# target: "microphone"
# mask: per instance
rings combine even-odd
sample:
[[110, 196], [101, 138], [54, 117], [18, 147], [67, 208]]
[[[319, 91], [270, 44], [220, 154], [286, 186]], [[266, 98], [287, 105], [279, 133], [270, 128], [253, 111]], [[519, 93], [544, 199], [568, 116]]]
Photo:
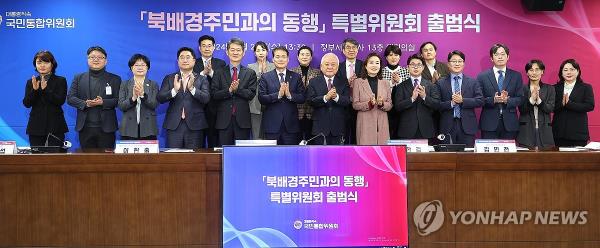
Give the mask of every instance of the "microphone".
[[65, 149], [71, 148], [72, 144], [69, 141], [63, 140], [49, 132], [45, 141], [44, 147], [48, 147], [49, 143], [49, 138], [52, 137], [57, 140], [61, 142], [62, 144], [62, 146], [61, 147]]
[[441, 141], [445, 141], [446, 139], [447, 136], [449, 139], [449, 144], [453, 144], [453, 142], [452, 138], [450, 134], [439, 134], [437, 137], [437, 139]]
[[308, 144], [308, 142], [309, 142], [315, 139], [320, 136], [323, 137], [324, 141], [323, 140], [323, 145], [327, 145], [326, 138], [326, 137], [322, 132], [314, 136], [307, 140], [302, 140], [299, 144], [299, 145], [304, 146]]

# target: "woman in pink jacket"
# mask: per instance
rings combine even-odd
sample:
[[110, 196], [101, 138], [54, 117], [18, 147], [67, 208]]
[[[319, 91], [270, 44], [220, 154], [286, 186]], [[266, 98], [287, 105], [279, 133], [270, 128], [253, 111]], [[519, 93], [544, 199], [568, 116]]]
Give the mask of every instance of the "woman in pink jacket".
[[365, 64], [358, 78], [354, 81], [353, 88], [353, 108], [358, 111], [357, 118], [357, 131], [356, 136], [358, 145], [384, 145], [389, 139], [389, 127], [387, 113], [392, 107], [391, 92], [388, 81], [382, 79], [382, 73], [381, 58], [375, 53], [370, 53], [365, 60]]

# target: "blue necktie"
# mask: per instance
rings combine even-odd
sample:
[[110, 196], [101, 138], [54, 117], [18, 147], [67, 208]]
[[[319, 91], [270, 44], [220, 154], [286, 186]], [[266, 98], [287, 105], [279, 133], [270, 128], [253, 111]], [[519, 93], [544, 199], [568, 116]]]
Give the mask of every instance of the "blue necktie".
[[[453, 89], [453, 93], [460, 93], [460, 87], [459, 83], [460, 77], [458, 76], [456, 76], [452, 79], [454, 79]], [[454, 108], [454, 117], [456, 118], [460, 118], [460, 107], [457, 103], [453, 108]]]
[[498, 79], [498, 83], [499, 91], [502, 91], [503, 89], [503, 84], [504, 78], [503, 71], [501, 70], [499, 70], [498, 73], [499, 74]]
[[284, 73], [279, 73], [280, 79], [280, 84], [283, 83], [284, 83]]

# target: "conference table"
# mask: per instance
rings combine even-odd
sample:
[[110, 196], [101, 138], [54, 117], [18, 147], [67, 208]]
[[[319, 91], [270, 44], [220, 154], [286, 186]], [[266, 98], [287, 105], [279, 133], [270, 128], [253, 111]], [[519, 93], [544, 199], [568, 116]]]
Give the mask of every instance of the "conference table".
[[[198, 150], [193, 153], [123, 154], [100, 151], [60, 154], [0, 155], [0, 247], [15, 246], [94, 246], [219, 247], [221, 240], [221, 182], [221, 153], [207, 150]], [[600, 247], [600, 152], [530, 152], [481, 154], [460, 152], [456, 153], [409, 153], [407, 157], [408, 179], [409, 238], [411, 247], [513, 247], [517, 248], [548, 247]]]

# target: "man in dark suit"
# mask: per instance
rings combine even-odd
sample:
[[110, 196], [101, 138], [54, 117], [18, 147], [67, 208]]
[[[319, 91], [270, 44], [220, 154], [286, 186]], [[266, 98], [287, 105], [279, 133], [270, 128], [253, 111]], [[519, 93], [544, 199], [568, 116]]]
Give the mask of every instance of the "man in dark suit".
[[259, 82], [259, 102], [266, 108], [263, 113], [263, 117], [262, 124], [264, 128], [266, 139], [277, 140], [277, 144], [292, 145], [298, 144], [298, 134], [300, 130], [298, 116], [297, 104], [303, 103], [305, 99], [303, 87], [301, 83], [301, 76], [297, 73], [288, 70], [287, 67], [289, 60], [289, 52], [286, 47], [280, 46], [272, 50], [274, 64], [276, 69], [263, 74]]
[[211, 84], [211, 92], [212, 100], [217, 108], [216, 128], [219, 132], [218, 136], [220, 141], [220, 145], [233, 145], [236, 140], [244, 140], [250, 138], [251, 125], [249, 101], [253, 99], [256, 93], [257, 85], [256, 73], [247, 67], [243, 67], [240, 63], [244, 55], [245, 45], [243, 41], [238, 38], [232, 38], [227, 44], [227, 55], [230, 61], [229, 66], [225, 66], [226, 70], [220, 70], [215, 72], [213, 80]]
[[417, 54], [413, 54], [407, 61], [410, 77], [396, 86], [394, 104], [395, 110], [399, 113], [398, 132], [399, 139], [428, 139], [432, 140], [436, 134], [433, 116], [439, 103], [440, 94], [437, 87], [430, 81], [423, 78], [422, 73], [425, 64], [425, 60]]
[[[422, 74], [423, 78], [428, 80], [435, 84], [439, 79], [447, 77], [450, 72], [447, 64], [440, 61], [436, 59], [437, 53], [437, 47], [432, 41], [427, 41], [422, 43], [419, 50], [425, 62]], [[438, 123], [439, 125], [440, 114], [438, 110], [433, 113], [434, 126], [435, 130], [439, 130]], [[439, 144], [439, 140], [435, 139], [431, 139], [430, 141], [432, 145]]]
[[422, 74], [422, 77], [434, 83], [441, 78], [445, 77], [450, 73], [447, 64], [437, 60], [436, 58], [437, 52], [437, 47], [432, 41], [429, 41], [422, 43], [419, 50], [425, 62]]
[[522, 76], [519, 72], [507, 68], [507, 64], [509, 57], [509, 51], [508, 47], [502, 44], [495, 44], [490, 50], [490, 58], [494, 65], [491, 69], [486, 70], [480, 73], [477, 78], [481, 88], [484, 99], [484, 104], [480, 118], [480, 126], [482, 133], [482, 138], [487, 139], [516, 139], [519, 128], [519, 121], [517, 115], [517, 109], [521, 102], [521, 98], [523, 94], [523, 87]]
[[[312, 135], [324, 134], [327, 144], [343, 144], [343, 137], [345, 129], [345, 121], [347, 112], [346, 108], [351, 104], [347, 79], [343, 77], [336, 77], [336, 73], [339, 65], [339, 59], [334, 53], [326, 53], [321, 60], [321, 70], [322, 74], [310, 80], [308, 86], [307, 99], [313, 108], [312, 121], [313, 121], [312, 130]], [[324, 144], [323, 137], [318, 137], [310, 144]]]
[[441, 113], [440, 120], [440, 133], [444, 134], [448, 137], [443, 141], [446, 143], [453, 141], [454, 143], [465, 144], [470, 147], [474, 147], [474, 137], [477, 131], [477, 121], [474, 109], [482, 106], [483, 102], [481, 90], [479, 83], [474, 79], [463, 74], [465, 59], [465, 54], [456, 50], [449, 53], [448, 58], [448, 62], [450, 73], [448, 77], [439, 80], [436, 84], [440, 92], [440, 100], [439, 109]]
[[208, 80], [203, 76], [193, 72], [195, 61], [194, 51], [188, 47], [181, 47], [177, 53], [177, 59], [179, 68], [179, 72], [173, 73], [168, 75], [164, 78], [159, 92], [157, 98], [160, 103], [170, 102], [163, 126], [167, 131], [167, 147], [174, 148], [187, 148], [192, 149], [201, 147], [203, 130], [208, 127], [204, 111], [204, 107], [209, 102], [210, 97]]
[[[342, 43], [342, 51], [346, 59], [340, 63], [336, 76], [341, 78], [345, 78], [348, 80], [350, 88], [350, 96], [352, 96], [351, 92], [353, 85], [353, 81], [357, 78], [363, 67], [363, 62], [357, 58], [359, 47], [358, 41], [352, 38], [345, 38]], [[344, 137], [346, 144], [356, 144], [356, 121], [357, 111], [350, 106], [347, 109], [346, 121], [347, 125]]]
[[77, 112], [76, 130], [79, 131], [79, 138], [80, 144], [82, 149], [93, 148], [114, 148], [115, 142], [115, 133], [118, 127], [115, 109], [118, 103], [118, 96], [120, 88], [121, 78], [114, 74], [107, 72], [105, 68], [107, 63], [107, 53], [102, 47], [94, 46], [87, 49], [89, 71], [75, 76], [69, 90], [67, 98], [68, 104], [76, 108]]
[[[207, 77], [209, 84], [209, 89], [216, 71], [222, 70], [226, 70], [226, 64], [223, 60], [213, 57], [215, 46], [215, 41], [214, 37], [207, 35], [202, 35], [198, 40], [198, 48], [202, 57], [196, 59], [193, 71], [203, 76]], [[205, 107], [205, 114], [209, 125], [207, 131], [203, 133], [202, 143], [203, 145], [205, 140], [208, 148], [212, 148], [218, 145], [218, 133], [215, 128], [216, 116], [216, 105], [211, 101]]]

